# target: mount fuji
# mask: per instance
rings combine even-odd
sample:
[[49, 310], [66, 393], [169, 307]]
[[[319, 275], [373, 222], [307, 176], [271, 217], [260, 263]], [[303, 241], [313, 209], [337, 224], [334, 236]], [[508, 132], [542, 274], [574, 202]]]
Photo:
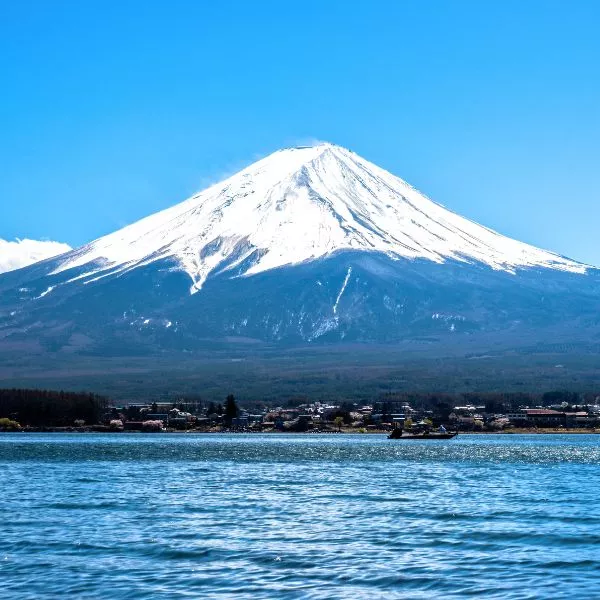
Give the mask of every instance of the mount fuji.
[[600, 272], [595, 268], [506, 237], [464, 218], [424, 196], [406, 182], [344, 148], [326, 143], [280, 150], [185, 201], [67, 253], [0, 276], [0, 350], [18, 348], [26, 352], [116, 355], [191, 351], [217, 344], [263, 344], [284, 346], [347, 343], [444, 345], [458, 350], [474, 342], [491, 345], [500, 339], [506, 347], [558, 342], [597, 343], [600, 338]]

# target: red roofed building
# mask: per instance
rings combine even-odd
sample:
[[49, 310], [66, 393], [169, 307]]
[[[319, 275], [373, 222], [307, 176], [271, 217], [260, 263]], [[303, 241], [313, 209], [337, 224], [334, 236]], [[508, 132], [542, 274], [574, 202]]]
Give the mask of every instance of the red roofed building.
[[549, 409], [523, 409], [518, 413], [509, 415], [510, 420], [516, 423], [520, 422], [532, 425], [546, 427], [554, 427], [565, 424], [565, 413]]

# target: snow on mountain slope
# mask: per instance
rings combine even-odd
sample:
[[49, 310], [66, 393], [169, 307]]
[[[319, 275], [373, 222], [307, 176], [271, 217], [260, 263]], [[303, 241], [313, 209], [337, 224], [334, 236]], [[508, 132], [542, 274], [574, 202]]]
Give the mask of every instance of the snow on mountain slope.
[[74, 267], [84, 267], [85, 272], [70, 280], [89, 282], [165, 258], [172, 258], [192, 279], [191, 293], [198, 291], [211, 273], [254, 274], [275, 268], [320, 258], [340, 250], [378, 251], [394, 258], [422, 258], [441, 263], [449, 259], [482, 263], [496, 270], [514, 272], [520, 268], [537, 267], [585, 274], [586, 266], [560, 256], [508, 238], [459, 216], [427, 198], [401, 179], [343, 148], [330, 144], [281, 150], [251, 165], [234, 176], [199, 193], [182, 203], [143, 219], [66, 255], [54, 272], [59, 273]]

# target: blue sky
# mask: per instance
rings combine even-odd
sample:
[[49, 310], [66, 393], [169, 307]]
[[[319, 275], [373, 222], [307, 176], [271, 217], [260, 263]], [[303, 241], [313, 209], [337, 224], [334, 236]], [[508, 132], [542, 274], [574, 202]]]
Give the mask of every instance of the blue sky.
[[433, 199], [474, 220], [513, 237], [599, 265], [600, 183], [598, 164], [600, 156], [600, 1], [496, 1], [266, 2], [124, 1], [26, 1], [0, 4], [0, 238], [49, 238], [78, 245], [170, 205], [277, 148], [319, 139], [343, 145], [409, 181]]

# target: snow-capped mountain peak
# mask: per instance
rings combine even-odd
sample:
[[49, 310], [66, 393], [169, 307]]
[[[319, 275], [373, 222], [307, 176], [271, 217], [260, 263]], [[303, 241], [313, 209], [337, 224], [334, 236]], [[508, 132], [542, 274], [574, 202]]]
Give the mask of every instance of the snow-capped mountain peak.
[[211, 273], [230, 272], [232, 276], [251, 275], [279, 267], [314, 260], [342, 250], [379, 252], [395, 259], [427, 259], [440, 264], [448, 260], [483, 263], [494, 269], [511, 272], [532, 267], [584, 273], [586, 266], [560, 256], [508, 238], [457, 215], [423, 195], [404, 181], [346, 149], [327, 143], [279, 150], [224, 181], [208, 188], [177, 205], [143, 219], [66, 255], [53, 273], [59, 273], [75, 267], [84, 267], [84, 273], [73, 278], [87, 282], [163, 259], [172, 259], [191, 277], [191, 293], [198, 291]]

